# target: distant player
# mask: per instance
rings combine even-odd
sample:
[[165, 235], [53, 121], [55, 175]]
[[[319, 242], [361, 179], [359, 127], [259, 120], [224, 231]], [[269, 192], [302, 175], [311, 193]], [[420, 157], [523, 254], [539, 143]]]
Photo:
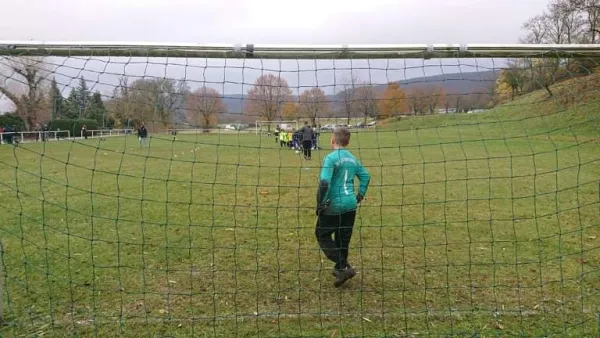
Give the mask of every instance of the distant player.
[[[333, 274], [336, 278], [334, 283], [334, 287], [338, 287], [355, 276], [356, 272], [350, 265], [348, 261], [348, 251], [354, 225], [357, 205], [361, 202], [366, 194], [370, 181], [370, 174], [346, 147], [350, 144], [350, 131], [346, 126], [334, 129], [331, 140], [332, 152], [325, 157], [320, 175], [320, 183], [318, 189], [316, 214], [318, 218], [315, 233], [319, 246], [328, 259], [335, 263]], [[359, 178], [360, 185], [356, 196], [354, 189], [354, 176]]]
[[286, 145], [286, 140], [287, 134], [284, 130], [280, 130], [279, 134], [280, 146], [281, 147], [285, 147]]
[[141, 125], [138, 129], [138, 138], [141, 146], [143, 147], [143, 146], [147, 145], [147, 138], [148, 134], [147, 130], [144, 125], [145, 124], [141, 124]]
[[10, 125], [5, 125], [3, 129], [3, 133], [4, 133], [3, 137], [5, 145], [6, 144], [13, 144], [14, 128]]
[[277, 126], [274, 133], [276, 143], [279, 142], [280, 127], [278, 126]]
[[295, 131], [293, 128], [292, 131], [286, 133], [286, 146], [291, 149], [293, 146], [294, 141], [293, 136]]
[[306, 160], [310, 160], [312, 159], [311, 152], [313, 141], [313, 140], [314, 133], [312, 129], [305, 120], [305, 124], [300, 130], [301, 137], [300, 142], [301, 140], [301, 146], [303, 150], [304, 158]]

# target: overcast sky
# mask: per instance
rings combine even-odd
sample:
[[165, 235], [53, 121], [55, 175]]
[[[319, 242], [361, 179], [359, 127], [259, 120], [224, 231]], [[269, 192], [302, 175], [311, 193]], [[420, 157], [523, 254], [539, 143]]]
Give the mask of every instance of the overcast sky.
[[0, 34], [3, 39], [140, 41], [161, 41], [215, 43], [273, 43], [324, 44], [374, 43], [516, 43], [520, 33], [520, 26], [526, 19], [542, 11], [549, 0], [313, 0], [292, 1], [272, 0], [22, 0], [18, 1], [3, 1]]
[[[492, 43], [516, 43], [522, 34], [521, 26], [524, 21], [544, 10], [549, 0], [305, 0], [301, 1], [233, 0], [23, 0], [19, 1], [3, 1], [0, 23], [0, 40], [176, 42], [191, 43], [317, 44]], [[156, 65], [149, 64], [146, 59], [130, 60], [82, 59], [54, 60], [64, 66], [54, 71], [59, 81], [67, 90], [76, 84], [75, 77], [85, 75], [96, 88], [108, 95], [117, 78], [111, 73], [135, 76], [154, 75], [188, 79], [192, 85], [207, 83], [227, 93], [245, 92], [253, 80], [265, 69], [281, 70], [293, 89], [316, 84], [332, 91], [349, 70], [343, 69], [335, 73], [324, 68], [350, 68], [350, 63], [323, 64], [289, 62], [282, 65], [278, 63], [236, 63], [243, 68], [233, 69], [230, 60], [224, 73], [222, 61], [209, 62], [210, 70], [204, 60], [171, 60], [166, 68], [162, 60], [152, 60]], [[439, 60], [406, 62], [402, 59], [389, 63], [382, 61], [363, 65], [381, 70], [359, 71], [359, 77], [364, 81], [379, 83], [411, 77], [461, 71], [473, 71], [474, 60], [460, 60], [461, 65], [456, 67], [442, 68]], [[443, 64], [457, 64], [459, 60], [445, 60]], [[479, 61], [478, 65], [489, 68], [492, 64]], [[361, 66], [353, 63], [352, 68]]]

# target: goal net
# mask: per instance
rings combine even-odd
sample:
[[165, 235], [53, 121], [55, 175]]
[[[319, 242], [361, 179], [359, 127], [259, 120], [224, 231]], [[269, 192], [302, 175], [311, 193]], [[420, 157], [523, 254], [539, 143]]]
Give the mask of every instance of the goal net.
[[298, 130], [298, 120], [288, 121], [265, 121], [257, 120], [256, 123], [256, 135], [266, 135], [268, 136], [273, 135], [277, 132], [281, 130], [285, 131], [289, 131]]
[[[399, 336], [598, 336], [600, 293], [600, 47], [594, 45], [374, 46], [296, 46], [108, 45], [23, 42], [1, 42], [0, 55], [0, 100], [3, 143], [0, 147], [0, 253], [3, 336], [45, 335], [200, 336]], [[351, 133], [348, 150], [370, 175], [368, 190], [355, 211], [336, 218], [336, 182], [344, 179], [341, 169], [329, 170], [340, 152], [331, 147], [346, 127]], [[258, 135], [283, 123], [297, 129], [306, 123], [320, 139], [320, 146], [303, 148], [308, 136], [299, 135], [299, 148]], [[343, 250], [326, 249], [327, 228], [349, 240], [348, 262], [356, 274], [335, 286], [334, 266], [343, 263]], [[35, 132], [37, 125], [76, 131], [57, 142], [5, 142], [7, 134]], [[333, 177], [327, 196], [333, 203], [322, 212], [317, 230], [316, 198], [321, 178]], [[335, 225], [339, 219], [354, 220], [350, 238], [346, 228]], [[357, 196], [362, 182], [355, 179], [352, 192], [347, 184], [344, 194]]]

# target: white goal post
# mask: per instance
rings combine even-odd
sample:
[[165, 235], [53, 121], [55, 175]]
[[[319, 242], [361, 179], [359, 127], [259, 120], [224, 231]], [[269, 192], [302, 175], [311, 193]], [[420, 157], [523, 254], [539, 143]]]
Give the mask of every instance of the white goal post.
[[[269, 121], [257, 120], [255, 124], [256, 131], [256, 135], [259, 135], [263, 133], [263, 131], [275, 130], [278, 126], [285, 130], [291, 130], [292, 128], [296, 130], [298, 129], [298, 120], [290, 120], [280, 121], [282, 120], [274, 121]], [[266, 128], [262, 127], [266, 125]]]

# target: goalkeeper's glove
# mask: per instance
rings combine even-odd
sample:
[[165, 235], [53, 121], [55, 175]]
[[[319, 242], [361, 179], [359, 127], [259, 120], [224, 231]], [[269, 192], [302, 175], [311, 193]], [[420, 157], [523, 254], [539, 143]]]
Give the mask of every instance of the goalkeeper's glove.
[[326, 210], [330, 204], [330, 201], [326, 201], [326, 202], [321, 204], [317, 206], [316, 211], [316, 216], [319, 216], [322, 212]]
[[360, 193], [358, 195], [357, 193], [356, 200], [358, 204], [361, 203], [364, 198]]

